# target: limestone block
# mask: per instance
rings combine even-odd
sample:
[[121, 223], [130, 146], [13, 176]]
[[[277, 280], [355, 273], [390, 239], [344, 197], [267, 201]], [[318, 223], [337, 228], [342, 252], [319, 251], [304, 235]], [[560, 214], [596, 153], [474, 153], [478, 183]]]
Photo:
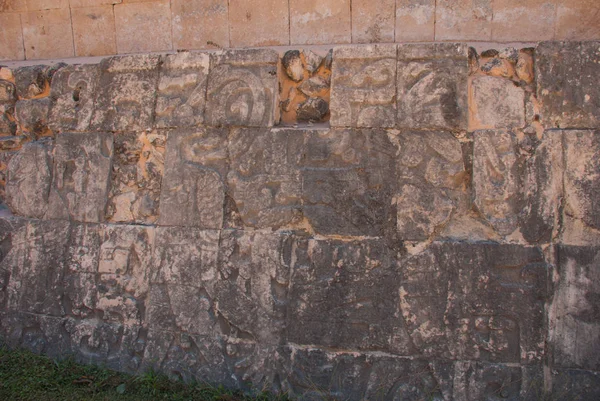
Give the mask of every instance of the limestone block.
[[409, 42], [430, 41], [434, 41], [435, 9], [435, 0], [396, 0], [395, 42]]
[[451, 134], [447, 132], [404, 132], [400, 134], [390, 134], [392, 139], [399, 151], [395, 159], [397, 188], [394, 198], [394, 203], [396, 207], [396, 228], [400, 238], [408, 240], [423, 240], [428, 238], [440, 227], [447, 223], [452, 215], [460, 206], [465, 197], [464, 186], [466, 175], [461, 146], [458, 140]]
[[8, 288], [13, 267], [10, 258], [4, 261], [9, 254], [13, 247], [13, 244], [18, 245], [12, 241], [13, 233], [18, 231], [21, 227], [27, 223], [26, 219], [3, 216], [0, 220], [0, 241], [4, 245], [0, 251], [0, 325], [1, 327], [2, 315], [7, 309], [7, 305], [9, 296]]
[[350, 0], [299, 0], [289, 3], [290, 23], [289, 29], [290, 33], [290, 44], [333, 44], [351, 43], [351, 11]]
[[549, 277], [549, 266], [545, 263], [541, 249], [516, 245], [503, 245], [491, 243], [481, 243], [475, 244], [446, 242], [433, 244], [425, 251], [400, 262], [400, 303], [404, 320], [413, 343], [423, 356], [527, 364], [538, 364], [543, 360], [546, 331], [544, 327], [545, 313], [544, 305], [549, 296], [547, 288]]
[[552, 370], [552, 397], [560, 401], [567, 401], [572, 399], [593, 400], [600, 398], [600, 373], [592, 371], [588, 371], [579, 369], [562, 369], [558, 368]]
[[493, 12], [492, 0], [442, 0], [437, 2], [436, 11], [436, 21], [435, 40], [491, 40]]
[[474, 139], [473, 181], [475, 204], [482, 215], [493, 228], [501, 235], [508, 235], [519, 228], [526, 239], [533, 243], [538, 242], [549, 243], [558, 227], [559, 206], [563, 191], [562, 180], [564, 165], [562, 154], [562, 140], [560, 132], [547, 131], [540, 143], [534, 145], [528, 137], [520, 141], [513, 132], [497, 130], [499, 131], [476, 131]]
[[4, 105], [10, 105], [11, 103], [13, 106], [17, 99], [17, 94], [15, 84], [7, 80], [0, 80], [0, 103]]
[[52, 135], [52, 133], [48, 127], [49, 115], [51, 104], [51, 99], [48, 97], [43, 98], [22, 100], [16, 101], [15, 112], [21, 133], [25, 134], [33, 138]]
[[164, 166], [165, 143], [166, 139], [164, 133], [158, 132], [143, 132], [139, 134], [123, 134], [115, 137], [115, 147], [106, 217], [107, 221], [114, 222], [123, 222], [151, 224], [158, 220], [161, 188]]
[[385, 43], [394, 42], [394, 27], [396, 20], [394, 13], [395, 11], [395, 0], [378, 0], [374, 1], [364, 0], [354, 0], [352, 3], [352, 43], [374, 43], [383, 42]]
[[510, 80], [497, 77], [482, 76], [472, 78], [470, 85], [469, 108], [469, 130], [480, 129], [507, 128], [522, 128], [525, 124], [525, 108], [524, 104], [525, 92]]
[[[211, 48], [215, 46], [225, 48], [229, 47], [229, 26], [228, 17], [229, 15], [228, 4], [227, 0], [172, 0], [171, 3], [173, 38], [173, 47], [175, 50], [182, 49], [198, 49]], [[252, 38], [244, 38], [247, 40]]]
[[237, 47], [285, 45], [290, 44], [289, 35], [289, 11], [288, 6], [285, 2], [269, 0], [229, 0], [229, 27], [230, 47]]
[[159, 55], [140, 55], [134, 56], [113, 57], [103, 60], [100, 64], [101, 73], [96, 92], [94, 113], [91, 122], [90, 130], [103, 131], [139, 131], [152, 128], [154, 107], [158, 80], [158, 71]]
[[69, 0], [26, 0], [27, 4], [27, 8], [29, 11], [55, 9], [68, 7]]
[[257, 126], [273, 126], [278, 94], [277, 68], [278, 56], [274, 50], [251, 50], [227, 51], [211, 55], [211, 67], [208, 79], [207, 98], [205, 121], [207, 125], [218, 126], [227, 125], [256, 127]]
[[23, 41], [23, 35], [21, 25], [21, 17], [17, 14], [0, 14], [0, 42], [4, 43], [0, 50], [0, 60], [24, 60], [25, 56]]
[[66, 8], [53, 9], [38, 11], [31, 11], [21, 14], [21, 21], [23, 29], [23, 36], [26, 58], [29, 59], [45, 59], [70, 57], [74, 57], [73, 34], [71, 26], [70, 8]]
[[26, 0], [5, 0], [0, 6], [0, 12], [5, 13], [9, 13], [27, 11], [27, 7]]
[[17, 68], [13, 70], [14, 81], [17, 93], [19, 99], [29, 99], [43, 97], [47, 96], [51, 81], [48, 67], [44, 65], [35, 65], [33, 66], [26, 66]]
[[108, 186], [113, 154], [113, 139], [111, 134], [102, 133], [90, 134], [81, 134], [64, 133], [57, 135], [54, 153], [54, 163], [53, 182], [49, 198], [49, 205], [46, 218], [55, 219], [66, 219], [84, 222], [98, 222], [103, 221], [107, 199]]
[[370, 353], [361, 353], [355, 350], [333, 350], [314, 347], [298, 347], [291, 345], [286, 347], [286, 355], [290, 361], [290, 372], [285, 379], [285, 387], [291, 395], [308, 399], [317, 399], [328, 397], [354, 401], [386, 398], [402, 400], [417, 400], [430, 398], [437, 399], [452, 399], [452, 364], [448, 362], [428, 362], [424, 360], [403, 358], [376, 352]]
[[165, 56], [161, 69], [158, 90], [156, 109], [155, 126], [159, 128], [196, 126], [202, 123], [204, 119], [204, 111], [206, 100], [207, 79], [209, 67], [209, 55], [205, 53], [196, 53], [183, 52]]
[[57, 358], [63, 355], [71, 354], [74, 350], [72, 349], [68, 336], [64, 335], [64, 321], [62, 318], [19, 312], [10, 312], [0, 315], [0, 329], [7, 345], [11, 347], [18, 347], [26, 349], [39, 354], [42, 353], [51, 358]]
[[398, 289], [400, 284], [393, 252], [383, 240], [368, 240], [348, 242], [337, 240], [298, 239], [294, 247], [290, 301], [287, 316], [288, 341], [297, 344], [315, 345], [329, 348], [368, 351], [379, 351], [410, 356], [414, 351], [403, 320], [396, 318], [400, 314]]
[[600, 127], [600, 91], [597, 84], [597, 78], [600, 73], [600, 42], [543, 42], [536, 48], [536, 64], [537, 95], [541, 104], [542, 122], [546, 127], [569, 128], [595, 128]]
[[197, 227], [214, 229], [218, 229], [222, 227], [223, 222], [227, 169], [226, 131], [221, 129], [205, 128], [176, 130], [169, 133], [167, 141], [163, 183], [160, 200], [160, 214], [159, 221], [160, 225]]
[[491, 21], [492, 33], [492, 40], [496, 42], [521, 41], [532, 41], [551, 40], [554, 38], [556, 14], [556, 2], [549, 2], [545, 0], [532, 0], [524, 4], [518, 0], [495, 0], [493, 4], [493, 20]]
[[72, 8], [71, 13], [74, 41], [75, 55], [79, 57], [111, 55], [117, 53], [115, 26], [115, 20], [112, 3], [107, 5], [78, 8]]
[[98, 86], [100, 71], [99, 66], [95, 64], [89, 65], [70, 65], [59, 69], [53, 78], [51, 88], [51, 98], [55, 100], [51, 106], [49, 118], [49, 126], [54, 132], [73, 131], [87, 131], [94, 111], [94, 100]]
[[69, 0], [70, 6], [72, 9], [79, 8], [92, 7], [106, 5], [118, 4], [123, 2], [123, 0]]
[[331, 97], [331, 126], [378, 127], [391, 127], [395, 126], [396, 104], [396, 46], [382, 45], [373, 45], [366, 47], [339, 47], [334, 49]]
[[152, 262], [155, 231], [154, 227], [110, 225], [102, 225], [100, 231], [100, 241], [98, 267], [98, 292], [95, 310], [102, 312], [104, 321], [112, 322], [127, 327], [137, 327], [143, 323], [145, 309], [148, 302], [150, 279], [156, 272]]
[[[297, 159], [301, 156], [302, 136], [297, 132], [284, 130], [246, 129], [235, 129], [230, 132], [229, 157], [232, 166], [227, 178], [229, 194], [236, 208], [228, 213], [238, 215], [242, 225], [248, 227], [277, 229], [301, 221], [301, 199], [302, 185], [297, 167]], [[234, 216], [228, 216], [229, 221]]]
[[588, 130], [564, 130], [565, 162], [564, 188], [566, 204], [564, 210], [565, 227], [561, 241], [571, 245], [600, 244], [600, 206], [598, 202], [598, 196], [600, 196], [600, 136], [598, 131]]
[[557, 14], [556, 15], [556, 23], [555, 40], [597, 40], [600, 36], [600, 26], [597, 22], [597, 14], [600, 10], [600, 4], [594, 0], [562, 0], [556, 3]]
[[171, 50], [172, 46], [171, 18], [170, 1], [166, 0], [158, 0], [160, 1], [128, 3], [118, 4], [114, 5], [114, 14], [116, 34], [116, 44], [117, 52], [121, 54], [126, 53], [138, 53]]
[[52, 179], [53, 160], [52, 155], [52, 142], [48, 141], [32, 142], [25, 144], [22, 148], [10, 161], [8, 165], [8, 175], [6, 185], [6, 203], [14, 214], [35, 218], [43, 218], [48, 208], [49, 195]]
[[597, 299], [600, 295], [600, 247], [560, 245], [558, 249], [558, 272], [560, 277], [555, 290], [555, 296], [550, 314], [552, 320], [551, 325], [550, 336], [553, 349], [554, 367], [583, 369], [597, 371], [600, 366], [600, 356], [595, 351], [600, 345], [600, 334], [599, 313]]
[[279, 346], [282, 342], [286, 314], [287, 290], [289, 285], [292, 242], [289, 235], [243, 231], [227, 230], [222, 233], [219, 250], [219, 272], [222, 279], [218, 281], [215, 287], [215, 310], [222, 319], [222, 327], [226, 327], [228, 332], [228, 356], [237, 360], [236, 364], [242, 371], [238, 374], [251, 383], [271, 383], [280, 372], [285, 370]]
[[64, 314], [65, 310], [62, 302], [64, 290], [63, 285], [65, 252], [69, 234], [69, 223], [64, 221], [45, 221], [32, 220], [12, 232], [12, 247], [9, 253], [2, 262], [3, 269], [10, 271], [10, 280], [8, 286], [8, 306], [10, 310], [59, 316]]
[[468, 48], [463, 44], [439, 43], [437, 44], [414, 44], [399, 45], [398, 49], [397, 86], [398, 118], [397, 123], [401, 128], [418, 129], [422, 128], [458, 130], [466, 130], [467, 122], [466, 110], [467, 101]]
[[15, 135], [17, 132], [17, 125], [15, 119], [15, 106], [17, 98], [16, 88], [13, 83], [5, 80], [0, 80], [0, 135]]

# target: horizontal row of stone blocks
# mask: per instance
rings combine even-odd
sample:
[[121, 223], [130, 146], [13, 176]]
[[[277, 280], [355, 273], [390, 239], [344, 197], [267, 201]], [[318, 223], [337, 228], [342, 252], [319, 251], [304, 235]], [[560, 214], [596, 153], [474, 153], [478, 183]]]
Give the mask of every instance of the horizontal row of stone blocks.
[[600, 29], [595, 18], [600, 6], [595, 0], [552, 0], [523, 3], [516, 0], [481, 0], [474, 3], [470, 0], [299, 0], [292, 2], [269, 0], [38, 0], [4, 0], [0, 5], [0, 60], [42, 59], [175, 50], [280, 45], [404, 42], [416, 41], [423, 42], [456, 40], [508, 42], [512, 41], [571, 40], [600, 39]]
[[295, 130], [291, 129], [212, 129], [176, 130], [114, 136], [108, 133], [62, 133], [57, 135], [55, 144], [51, 139], [27, 143], [9, 162], [6, 187], [7, 204], [15, 214], [36, 218], [196, 227], [208, 229], [237, 228], [297, 230], [324, 235], [387, 237], [419, 242], [434, 237], [444, 238], [549, 243], [556, 239], [568, 244], [600, 244], [600, 212], [597, 201], [600, 142], [600, 133], [592, 130], [547, 130], [542, 139], [505, 130], [475, 131], [471, 141], [462, 142], [449, 132], [370, 129]]
[[[7, 342], [54, 355], [75, 354], [79, 359], [134, 372], [154, 367], [178, 378], [207, 380], [241, 388], [254, 384], [301, 394], [316, 390], [310, 383], [345, 399], [362, 399], [379, 391], [415, 400], [429, 391], [446, 399], [481, 399], [502, 389], [504, 398], [538, 399], [542, 391], [542, 362], [550, 358], [555, 380], [570, 380], [570, 370], [597, 371], [600, 367], [596, 348], [599, 329], [597, 309], [592, 302], [600, 293], [596, 267], [600, 261], [600, 248], [562, 245], [550, 249], [512, 244], [461, 242], [436, 242], [414, 256], [382, 239], [343, 240], [314, 238], [282, 232], [276, 233], [229, 230], [202, 230], [191, 227], [147, 227], [3, 218], [0, 222], [3, 247], [0, 268], [0, 331]], [[577, 390], [590, 397], [595, 392], [580, 386]], [[545, 307], [553, 300], [549, 321]], [[569, 387], [562, 383], [557, 394]], [[597, 381], [591, 371], [587, 380]]]

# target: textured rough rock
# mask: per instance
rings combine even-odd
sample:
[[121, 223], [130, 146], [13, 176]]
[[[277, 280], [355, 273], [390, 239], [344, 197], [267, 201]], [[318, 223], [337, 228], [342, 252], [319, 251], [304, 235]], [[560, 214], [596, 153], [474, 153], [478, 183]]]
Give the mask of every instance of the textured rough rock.
[[54, 151], [54, 164], [53, 181], [49, 197], [49, 204], [46, 218], [70, 219], [83, 222], [97, 222], [104, 221], [108, 189], [113, 153], [113, 139], [111, 134], [102, 133], [84, 134], [63, 133], [57, 135]]
[[429, 238], [437, 228], [448, 222], [452, 214], [459, 206], [465, 195], [464, 190], [465, 170], [461, 145], [455, 137], [447, 132], [414, 132], [393, 133], [389, 134], [399, 150], [396, 159], [397, 191], [394, 198], [394, 202], [396, 206], [396, 225], [399, 237], [408, 240], [423, 240]]
[[16, 116], [21, 132], [29, 136], [34, 138], [42, 136], [47, 136], [52, 134], [48, 127], [49, 115], [51, 103], [51, 99], [48, 97], [45, 98], [22, 100], [17, 101], [15, 108]]
[[50, 84], [47, 72], [48, 67], [43, 65], [37, 65], [33, 66], [28, 66], [15, 69], [13, 73], [18, 96], [21, 99], [30, 99], [44, 96], [44, 93], [48, 91]]
[[206, 115], [205, 120], [207, 125], [216, 126], [244, 126], [257, 127], [272, 126], [274, 122], [274, 113], [277, 101], [277, 70], [278, 56], [276, 52], [271, 50], [245, 50], [243, 51], [226, 51], [211, 55], [211, 68], [208, 79]]
[[14, 116], [15, 112], [14, 108], [17, 100], [17, 93], [15, 85], [13, 83], [6, 80], [0, 80], [0, 135], [14, 135], [17, 130], [17, 126], [14, 120]]
[[525, 125], [525, 108], [524, 104], [525, 92], [520, 88], [516, 87], [512, 81], [496, 77], [476, 77], [471, 80], [469, 112], [470, 116], [469, 123], [469, 129], [520, 128]]
[[104, 59], [100, 64], [100, 78], [98, 84], [98, 89], [95, 99], [95, 107], [90, 126], [91, 131], [139, 131], [152, 128], [156, 94], [158, 82], [158, 67], [160, 56], [156, 55], [135, 55]]
[[206, 100], [207, 79], [210, 61], [208, 53], [196, 53], [183, 52], [165, 56], [164, 61], [161, 67], [156, 104], [156, 115], [155, 126], [159, 128], [196, 126], [202, 123], [204, 119], [204, 111]]
[[585, 369], [593, 371], [598, 371], [600, 367], [600, 357], [596, 351], [600, 346], [600, 306], [598, 302], [600, 295], [600, 247], [572, 246], [559, 245], [558, 250], [558, 272], [560, 276], [556, 289], [551, 314], [551, 343], [553, 347], [554, 366], [565, 368]]
[[25, 144], [21, 150], [13, 157], [8, 165], [8, 176], [6, 184], [6, 203], [11, 209], [13, 213], [23, 216], [37, 218], [43, 218], [48, 208], [49, 194], [52, 181], [53, 165], [51, 140], [41, 142], [33, 142]]
[[397, 87], [398, 126], [403, 128], [416, 129], [430, 129], [465, 130], [467, 126], [467, 116], [466, 112], [467, 100], [468, 46], [462, 44], [438, 43], [436, 44], [407, 44], [398, 46]]
[[396, 88], [396, 46], [380, 45], [372, 45], [364, 48], [350, 47], [336, 47], [333, 56], [333, 68], [331, 96], [331, 126], [336, 127], [393, 127], [395, 123], [396, 106], [395, 102]]
[[535, 66], [537, 85], [537, 94], [542, 106], [542, 121], [547, 127], [568, 128], [595, 128], [600, 127], [600, 90], [597, 83], [600, 72], [600, 42], [542, 42], [536, 49], [536, 62]]
[[110, 183], [110, 189], [106, 217], [108, 222], [120, 222], [155, 223], [158, 218], [160, 194], [163, 174], [165, 146], [166, 139], [164, 134], [160, 132], [143, 132], [139, 134], [124, 134], [116, 136], [114, 140], [114, 158]]
[[94, 98], [97, 90], [100, 73], [100, 69], [98, 65], [70, 65], [64, 67], [57, 71], [53, 78], [50, 95], [54, 102], [51, 107], [49, 118], [49, 127], [55, 132], [86, 131], [89, 127], [94, 109]]
[[296, 50], [290, 50], [285, 53], [281, 60], [282, 65], [288, 77], [294, 81], [299, 82], [303, 80], [304, 76], [304, 66], [300, 55], [300, 51]]
[[302, 153], [303, 135], [293, 130], [233, 129], [230, 134], [228, 150], [231, 168], [227, 176], [228, 194], [235, 203], [235, 212], [239, 215], [242, 225], [257, 228], [280, 228], [298, 222], [301, 218], [301, 197], [302, 187], [297, 166]]
[[221, 129], [206, 128], [182, 129], [170, 132], [168, 136], [163, 180], [164, 184], [161, 192], [159, 224], [164, 225], [193, 226], [197, 227], [218, 229], [222, 227], [223, 221], [225, 190], [227, 171], [226, 131]]

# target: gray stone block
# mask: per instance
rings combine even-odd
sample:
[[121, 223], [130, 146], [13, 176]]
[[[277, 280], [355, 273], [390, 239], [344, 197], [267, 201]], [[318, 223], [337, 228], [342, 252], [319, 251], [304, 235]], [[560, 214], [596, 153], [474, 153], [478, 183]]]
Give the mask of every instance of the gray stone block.
[[396, 117], [396, 57], [397, 49], [395, 45], [372, 45], [365, 47], [338, 47], [334, 49], [331, 88], [331, 101], [330, 105], [331, 115], [330, 124], [334, 127], [395, 127]]
[[57, 134], [54, 153], [54, 165], [53, 182], [49, 198], [49, 205], [46, 218], [57, 219], [66, 219], [84, 222], [99, 222], [104, 221], [111, 166], [113, 155], [113, 136], [108, 133], [78, 134], [69, 133]]
[[196, 126], [203, 123], [206, 100], [207, 79], [209, 70], [210, 59], [208, 53], [199, 53], [181, 52], [181, 53], [166, 55], [160, 69], [160, 77], [159, 81], [156, 108], [155, 127], [160, 128], [174, 127], [178, 128]]
[[397, 123], [400, 128], [417, 129], [467, 130], [467, 77], [469, 69], [468, 64], [468, 47], [464, 44], [442, 43], [434, 44], [403, 44], [398, 46], [397, 88], [398, 116]]
[[52, 134], [48, 127], [48, 119], [51, 103], [51, 98], [45, 97], [46, 98], [41, 98], [22, 100], [16, 101], [15, 111], [18, 124], [21, 133], [28, 135], [34, 138], [42, 136], [48, 136]]
[[211, 64], [208, 80], [205, 124], [212, 126], [233, 126], [266, 127], [273, 125], [276, 111], [278, 87], [277, 72], [278, 54], [272, 50], [253, 49], [249, 50], [225, 51], [211, 55]]
[[596, 41], [588, 42], [542, 42], [537, 47], [535, 65], [537, 85], [537, 96], [541, 105], [542, 123], [548, 128], [552, 127], [561, 128], [600, 128], [600, 90], [597, 84], [600, 73], [600, 42]]
[[473, 77], [470, 83], [469, 110], [470, 114], [469, 123], [469, 130], [480, 129], [515, 128], [521, 128], [525, 126], [525, 93], [523, 89], [517, 87], [513, 81], [498, 77], [481, 76], [477, 77]]
[[90, 126], [91, 131], [140, 131], [153, 128], [153, 118], [157, 87], [159, 78], [158, 67], [160, 56], [156, 55], [133, 55], [104, 59], [100, 64], [100, 77], [94, 103], [95, 107]]

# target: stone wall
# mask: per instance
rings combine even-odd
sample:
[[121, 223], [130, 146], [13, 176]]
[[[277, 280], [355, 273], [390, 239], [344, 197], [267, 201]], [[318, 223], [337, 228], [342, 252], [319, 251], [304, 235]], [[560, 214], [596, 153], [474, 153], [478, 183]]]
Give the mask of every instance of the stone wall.
[[[337, 399], [479, 400], [506, 399], [598, 400], [600, 389], [600, 42], [542, 42], [534, 48], [496, 48], [479, 53], [461, 43], [336, 46], [330, 54], [287, 53], [287, 57], [267, 49], [107, 57], [98, 64], [36, 66], [0, 69], [0, 170], [4, 208], [0, 222], [0, 334], [4, 342], [54, 356], [74, 355], [77, 359], [135, 373], [154, 368], [176, 378], [204, 380], [246, 390], [264, 388], [316, 399], [328, 394]], [[318, 65], [332, 68], [318, 78], [330, 85], [328, 123], [281, 121], [280, 107], [289, 99], [282, 74], [310, 80], [308, 71]]]
[[600, 40], [600, 3], [596, 0], [310, 0], [7, 0], [0, 0], [0, 60], [23, 60], [95, 56], [176, 50], [209, 49], [284, 45], [457, 41], [530, 42], [548, 40]]

